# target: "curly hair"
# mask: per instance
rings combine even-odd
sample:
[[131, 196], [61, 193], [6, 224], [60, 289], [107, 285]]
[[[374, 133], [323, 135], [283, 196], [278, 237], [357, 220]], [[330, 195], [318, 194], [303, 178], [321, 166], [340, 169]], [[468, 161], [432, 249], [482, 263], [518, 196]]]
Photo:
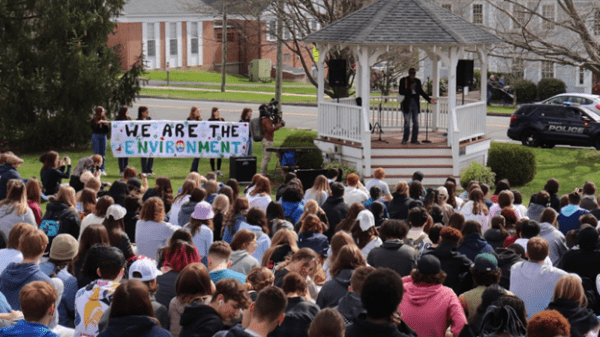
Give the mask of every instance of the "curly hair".
[[165, 212], [165, 208], [164, 203], [162, 199], [158, 197], [151, 197], [144, 202], [142, 209], [139, 216], [139, 220], [148, 221], [160, 222], [164, 221], [166, 217]]
[[444, 227], [440, 232], [440, 236], [444, 241], [449, 242], [457, 243], [458, 242], [462, 239], [462, 234], [458, 229], [450, 227]]
[[556, 310], [545, 310], [536, 314], [528, 321], [527, 328], [527, 337], [539, 337], [562, 336], [570, 336], [571, 326], [566, 318]]
[[265, 267], [256, 267], [251, 270], [246, 277], [246, 285], [249, 290], [253, 290], [259, 293], [263, 289], [273, 284], [275, 278], [273, 272], [269, 269]]

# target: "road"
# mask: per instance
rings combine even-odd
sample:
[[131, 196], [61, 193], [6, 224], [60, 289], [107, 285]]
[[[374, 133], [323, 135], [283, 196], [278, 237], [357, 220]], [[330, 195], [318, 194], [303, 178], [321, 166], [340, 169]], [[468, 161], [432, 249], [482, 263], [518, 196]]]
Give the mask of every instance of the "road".
[[[143, 105], [148, 107], [150, 111], [150, 116], [154, 119], [183, 120], [188, 117], [191, 106], [195, 105], [200, 108], [203, 120], [207, 120], [210, 116], [210, 112], [213, 106], [219, 107], [222, 117], [227, 121], [239, 121], [241, 112], [244, 107], [249, 107], [253, 109], [253, 117], [258, 117], [258, 104], [252, 103], [215, 102], [205, 101], [181, 100], [152, 98], [140, 98], [134, 105], [134, 109], [129, 113], [133, 120], [137, 112], [137, 108]], [[287, 127], [317, 130], [317, 108], [297, 105], [282, 105], [283, 117], [286, 122]], [[496, 141], [517, 143], [509, 139], [506, 135], [506, 131], [509, 125], [509, 117], [493, 116], [486, 117], [487, 135]]]

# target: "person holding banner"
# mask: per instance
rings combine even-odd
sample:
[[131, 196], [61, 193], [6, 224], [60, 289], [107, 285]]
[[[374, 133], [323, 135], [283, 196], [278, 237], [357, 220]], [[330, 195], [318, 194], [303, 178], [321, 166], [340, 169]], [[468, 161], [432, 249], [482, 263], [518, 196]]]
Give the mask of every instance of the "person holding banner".
[[[245, 107], [242, 112], [240, 121], [238, 122], [248, 123], [249, 126], [249, 124], [252, 118], [252, 109], [248, 107]], [[248, 140], [246, 144], [246, 155], [248, 156], [252, 156], [253, 154], [253, 142], [251, 133], [249, 131]]]
[[[189, 121], [200, 121], [202, 120], [200, 110], [197, 106], [192, 106], [191, 109], [190, 113], [187, 119]], [[194, 158], [190, 172], [198, 172], [198, 170], [199, 162], [200, 158]]]
[[[116, 118], [115, 116], [115, 121], [121, 121], [132, 120], [129, 116], [129, 111], [128, 107], [124, 106], [123, 106], [119, 108]], [[129, 163], [129, 158], [125, 157], [123, 158], [118, 158], [118, 162], [120, 174], [122, 176]]]
[[[142, 157], [141, 159], [142, 173], [146, 174], [147, 175], [155, 175], [155, 174], [152, 169], [153, 169], [154, 158], [151, 157], [147, 158]], [[138, 116], [137, 120], [151, 120], [151, 117], [149, 117], [149, 111], [148, 107], [144, 106], [140, 106], [138, 109]]]
[[[217, 168], [217, 170], [215, 170], [215, 160], [216, 159], [212, 158], [210, 159], [211, 171], [216, 173], [218, 177], [219, 176], [223, 176], [223, 175], [220, 170], [222, 161], [221, 157], [216, 160]], [[218, 107], [213, 107], [211, 113], [211, 117], [207, 120], [210, 121], [224, 121], [224, 119], [220, 116], [220, 112]]]

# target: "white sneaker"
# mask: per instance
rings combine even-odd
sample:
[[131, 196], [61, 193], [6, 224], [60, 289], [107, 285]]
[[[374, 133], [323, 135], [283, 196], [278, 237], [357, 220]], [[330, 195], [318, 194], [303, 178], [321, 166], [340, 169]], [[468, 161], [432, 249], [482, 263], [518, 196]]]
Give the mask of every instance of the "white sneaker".
[[102, 171], [101, 174], [103, 176], [107, 176], [107, 173], [104, 171]]
[[224, 176], [223, 175], [220, 170], [217, 170], [216, 173], [218, 177]]

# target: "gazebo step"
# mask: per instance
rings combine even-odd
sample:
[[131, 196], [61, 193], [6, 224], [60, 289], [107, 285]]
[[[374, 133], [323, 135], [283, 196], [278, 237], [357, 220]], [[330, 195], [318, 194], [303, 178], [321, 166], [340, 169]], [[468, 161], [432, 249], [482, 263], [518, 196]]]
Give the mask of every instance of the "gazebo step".
[[386, 173], [386, 177], [401, 177], [405, 176], [412, 177], [412, 174], [416, 171], [420, 171], [426, 176], [447, 176], [452, 174], [452, 165], [433, 165], [429, 166], [421, 165], [396, 165], [394, 166], [383, 167]]
[[[451, 172], [450, 174], [444, 175], [429, 175], [425, 174], [423, 181], [424, 186], [429, 187], [436, 188], [443, 185], [448, 177], [452, 176]], [[396, 184], [400, 181], [404, 181], [409, 182], [412, 180], [412, 173], [409, 175], [386, 175], [384, 180], [389, 186], [392, 193], [395, 189]], [[367, 183], [374, 178], [371, 176], [369, 177], [365, 177], [365, 183]], [[454, 177], [459, 181], [460, 177]]]
[[414, 145], [413, 147], [407, 148], [404, 147], [400, 148], [379, 148], [371, 147], [371, 157], [374, 158], [381, 156], [429, 156], [427, 157], [436, 156], [444, 156], [451, 155], [451, 148], [447, 147], [428, 147], [420, 145]]
[[452, 156], [371, 156], [371, 166], [373, 169], [379, 167], [396, 167], [399, 165], [427, 166], [438, 165], [452, 165]]

